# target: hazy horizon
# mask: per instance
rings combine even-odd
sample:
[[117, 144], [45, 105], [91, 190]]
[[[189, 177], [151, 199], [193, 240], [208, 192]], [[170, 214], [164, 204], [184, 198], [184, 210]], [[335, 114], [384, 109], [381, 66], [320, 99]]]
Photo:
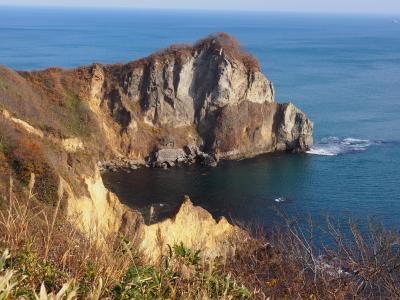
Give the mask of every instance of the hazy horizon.
[[400, 14], [400, 1], [394, 0], [383, 0], [378, 4], [373, 0], [355, 0], [350, 3], [346, 0], [326, 1], [323, 3], [317, 0], [304, 0], [300, 3], [295, 0], [283, 0], [278, 3], [270, 3], [260, 0], [248, 0], [244, 5], [242, 1], [236, 0], [229, 1], [225, 0], [215, 3], [211, 0], [205, 0], [195, 3], [178, 0], [163, 1], [159, 0], [141, 0], [132, 2], [127, 0], [115, 0], [112, 5], [107, 0], [81, 0], [59, 1], [55, 3], [49, 0], [41, 0], [37, 1], [27, 0], [0, 0], [0, 6], [19, 7], [58, 7], [81, 8], [111, 8], [148, 9], [171, 10], [230, 11], [243, 11], [272, 12], [311, 13], [356, 14], [384, 14], [395, 15]]

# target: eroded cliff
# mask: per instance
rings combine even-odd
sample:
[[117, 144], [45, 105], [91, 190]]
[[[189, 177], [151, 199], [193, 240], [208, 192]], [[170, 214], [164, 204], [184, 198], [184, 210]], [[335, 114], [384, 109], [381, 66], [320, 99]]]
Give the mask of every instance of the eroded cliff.
[[193, 46], [173, 46], [145, 59], [122, 65], [103, 66], [96, 63], [89, 71], [91, 75], [90, 92], [91, 107], [97, 114], [101, 113], [120, 130], [120, 134], [124, 137], [119, 150], [126, 156], [134, 158], [146, 158], [152, 151], [165, 148], [182, 148], [186, 146], [198, 146], [203, 152], [214, 153], [223, 159], [250, 157], [262, 153], [277, 151], [306, 151], [312, 143], [312, 124], [305, 115], [291, 104], [279, 104], [275, 101], [273, 85], [262, 73], [255, 58], [244, 52], [233, 38], [222, 34], [199, 41]]
[[236, 226], [232, 225], [223, 217], [216, 221], [209, 212], [199, 206], [194, 206], [190, 199], [186, 196], [175, 217], [150, 225], [145, 225], [142, 227], [140, 248], [146, 258], [151, 261], [155, 262], [168, 252], [168, 246], [183, 244], [191, 249], [197, 249], [201, 251], [203, 257], [207, 259], [211, 259], [219, 257], [227, 258], [232, 256], [239, 245], [245, 244], [251, 236], [245, 231]]
[[[242, 50], [233, 38], [225, 34], [216, 34], [191, 45], [172, 46], [146, 58], [125, 64], [111, 65], [96, 64], [68, 70], [52, 68], [43, 71], [17, 72], [0, 66], [0, 194], [5, 195], [10, 176], [20, 183], [19, 190], [24, 191], [31, 173], [36, 175], [35, 195], [40, 200], [53, 204], [56, 198], [62, 197], [62, 207], [66, 214], [79, 220], [79, 225], [86, 233], [95, 230], [103, 235], [119, 231], [125, 234], [145, 228], [140, 215], [121, 204], [117, 198], [105, 189], [99, 173], [99, 162], [118, 160], [136, 161], [140, 164], [156, 159], [169, 161], [169, 166], [180, 161], [191, 162], [199, 160], [213, 166], [219, 159], [243, 158], [274, 151], [306, 151], [312, 143], [312, 124], [304, 114], [292, 104], [276, 103], [272, 84], [261, 72], [256, 59]], [[168, 240], [175, 236], [171, 231], [181, 221], [176, 221], [163, 227]], [[229, 224], [220, 221], [210, 232], [224, 232]], [[155, 235], [149, 232], [144, 239], [146, 244], [153, 245], [151, 238]], [[199, 224], [212, 221], [208, 218], [196, 218]], [[152, 226], [146, 230], [155, 231]]]

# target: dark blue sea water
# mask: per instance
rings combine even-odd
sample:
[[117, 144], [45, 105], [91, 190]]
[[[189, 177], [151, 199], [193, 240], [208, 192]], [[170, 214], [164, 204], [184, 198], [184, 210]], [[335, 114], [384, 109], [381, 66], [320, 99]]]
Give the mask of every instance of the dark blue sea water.
[[274, 81], [279, 101], [293, 101], [314, 121], [316, 145], [311, 154], [295, 155], [281, 154], [264, 156], [240, 162], [226, 162], [216, 169], [194, 168], [165, 171], [148, 169], [128, 174], [112, 174], [105, 179], [125, 202], [138, 208], [153, 203], [162, 203], [161, 207], [168, 208], [177, 205], [183, 194], [189, 194], [194, 202], [203, 205], [218, 215], [228, 215], [240, 220], [270, 224], [277, 219], [275, 205], [290, 215], [303, 216], [309, 214], [318, 219], [327, 214], [335, 216], [352, 216], [363, 220], [372, 215], [391, 227], [400, 228], [400, 24], [397, 16], [371, 16], [212, 12], [77, 9], [23, 8], [0, 8], [0, 63], [19, 70], [39, 69], [54, 66], [72, 67], [97, 61], [104, 63], [126, 62], [149, 54], [172, 43], [192, 42], [212, 32], [225, 31], [237, 37], [246, 49], [257, 56], [267, 77]]

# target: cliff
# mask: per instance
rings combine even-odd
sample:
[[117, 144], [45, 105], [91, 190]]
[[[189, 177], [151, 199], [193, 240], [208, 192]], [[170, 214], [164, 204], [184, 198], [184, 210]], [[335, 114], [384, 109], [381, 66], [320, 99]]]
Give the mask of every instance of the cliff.
[[194, 205], [188, 197], [185, 198], [175, 217], [151, 225], [145, 225], [142, 227], [140, 248], [145, 257], [150, 261], [156, 262], [163, 254], [168, 253], [168, 245], [178, 245], [182, 243], [191, 249], [196, 249], [201, 251], [203, 257], [210, 259], [221, 257], [231, 257], [239, 246], [244, 244], [249, 241], [250, 235], [245, 231], [236, 226], [231, 225], [224, 217], [217, 221], [213, 218], [211, 214], [204, 209]]
[[20, 185], [15, 188], [24, 191], [33, 172], [36, 178], [35, 195], [40, 200], [52, 204], [61, 196], [62, 207], [66, 214], [79, 220], [79, 226], [86, 232], [99, 231], [103, 234], [119, 231], [136, 231], [143, 223], [140, 215], [121, 204], [117, 198], [105, 189], [99, 171], [99, 161], [126, 160], [133, 165], [153, 160], [154, 166], [171, 166], [179, 161], [189, 163], [199, 161], [214, 166], [217, 160], [243, 158], [274, 151], [306, 151], [312, 143], [312, 124], [304, 114], [292, 104], [276, 103], [272, 84], [261, 72], [256, 59], [242, 50], [233, 38], [225, 34], [217, 34], [200, 41], [193, 45], [176, 45], [145, 58], [125, 64], [109, 65], [96, 64], [68, 70], [52, 68], [43, 71], [17, 72], [0, 66], [0, 195], [6, 195], [10, 175]]
[[258, 154], [276, 151], [306, 151], [312, 143], [312, 124], [303, 113], [291, 104], [279, 104], [275, 102], [273, 85], [261, 72], [256, 59], [244, 52], [232, 37], [221, 34], [199, 41], [193, 46], [172, 46], [145, 59], [122, 65], [104, 66], [97, 64], [87, 70], [91, 77], [90, 88], [91, 109], [112, 124], [124, 137], [118, 150], [126, 157], [137, 158], [145, 158], [153, 151], [165, 148], [182, 148], [186, 146], [195, 146], [207, 153], [213, 153], [224, 159], [250, 157]]

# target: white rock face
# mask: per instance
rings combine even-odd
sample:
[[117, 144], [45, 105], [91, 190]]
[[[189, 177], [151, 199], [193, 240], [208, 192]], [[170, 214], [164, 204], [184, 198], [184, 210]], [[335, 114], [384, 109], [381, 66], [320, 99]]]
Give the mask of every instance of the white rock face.
[[72, 153], [80, 151], [84, 149], [84, 146], [82, 141], [78, 138], [67, 138], [69, 139], [64, 139], [62, 140], [62, 144], [65, 150]]
[[163, 163], [177, 162], [182, 159], [184, 159], [186, 158], [186, 154], [183, 149], [161, 149], [155, 153], [155, 157], [156, 161], [162, 164]]
[[[168, 61], [154, 62], [147, 72], [150, 74], [146, 83], [147, 88], [144, 92], [144, 116], [147, 122], [156, 126], [163, 126], [170, 125], [174, 127], [181, 127], [201, 122], [208, 111], [228, 105], [234, 105], [244, 101], [248, 101], [261, 104], [274, 102], [274, 94], [272, 84], [261, 72], [249, 73], [242, 61], [218, 55], [208, 49], [204, 49], [199, 53], [195, 54], [183, 63], [176, 60]], [[139, 87], [138, 82], [144, 79], [136, 76], [136, 80], [132, 80], [128, 89], [132, 91]], [[132, 95], [138, 95], [135, 91]]]
[[246, 93], [246, 100], [252, 102], [258, 103], [262, 103], [266, 102], [271, 103], [275, 101], [274, 94], [274, 90], [272, 82], [266, 79], [264, 75], [260, 71], [253, 74], [254, 78], [250, 81], [250, 85]]
[[59, 193], [61, 194], [66, 193], [67, 199], [66, 214], [72, 223], [89, 236], [97, 236], [100, 242], [104, 242], [110, 234], [124, 233], [124, 231], [131, 231], [142, 224], [142, 218], [139, 213], [133, 211], [121, 203], [115, 194], [108, 191], [105, 187], [97, 169], [93, 177], [85, 178], [85, 183], [88, 191], [88, 195], [75, 195], [70, 185], [60, 176]]
[[[261, 72], [256, 62], [234, 44], [227, 49], [216, 40], [210, 39], [200, 45], [161, 52], [142, 60], [123, 65], [106, 66], [94, 65], [92, 72], [91, 96], [96, 98], [103, 111], [101, 121], [107, 125], [106, 136], [122, 134], [124, 138], [122, 143], [111, 143], [121, 145], [120, 153], [126, 152], [130, 159], [139, 152], [141, 157], [149, 156], [152, 152], [166, 148], [181, 148], [191, 144], [199, 146], [204, 152], [217, 154], [222, 158], [242, 158], [275, 151], [307, 151], [312, 144], [312, 132], [313, 126], [304, 113], [290, 104], [280, 104], [275, 101], [275, 93], [272, 83]], [[112, 122], [117, 125], [111, 131]]]
[[27, 122], [23, 120], [12, 116], [6, 109], [5, 109], [0, 110], [0, 111], [5, 119], [7, 119], [20, 126], [29, 133], [39, 137], [42, 138], [44, 137], [44, 133], [41, 130], [34, 127]]
[[231, 225], [224, 217], [217, 221], [213, 218], [211, 214], [204, 209], [193, 205], [188, 197], [182, 205], [174, 218], [166, 220], [162, 222], [148, 226], [142, 226], [143, 232], [140, 248], [150, 262], [156, 262], [164, 254], [168, 253], [168, 245], [173, 246], [173, 245], [183, 243], [185, 247], [198, 250], [201, 250], [201, 256], [205, 259], [210, 259], [218, 257], [231, 257], [235, 251], [235, 245], [237, 246], [241, 243], [245, 243], [246, 239], [250, 239], [248, 233], [236, 226]]
[[282, 121], [279, 125], [277, 136], [277, 149], [280, 150], [280, 149], [284, 150], [290, 147], [298, 149], [307, 149], [307, 147], [313, 143], [312, 134], [312, 124], [302, 112], [298, 109], [291, 103], [282, 106], [283, 114]]

